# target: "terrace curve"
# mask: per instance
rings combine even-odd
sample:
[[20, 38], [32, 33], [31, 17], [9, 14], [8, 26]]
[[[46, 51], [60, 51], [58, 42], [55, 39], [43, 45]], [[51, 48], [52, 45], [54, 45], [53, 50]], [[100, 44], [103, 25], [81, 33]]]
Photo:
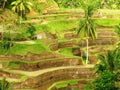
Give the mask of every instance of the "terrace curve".
[[[11, 71], [17, 72], [28, 75], [30, 77], [24, 81], [17, 83], [15, 83], [14, 88], [16, 90], [19, 88], [20, 89], [24, 88], [33, 89], [39, 88], [39, 90], [44, 90], [41, 88], [45, 88], [43, 89], [45, 90], [53, 83], [64, 80], [77, 79], [91, 79], [95, 77], [95, 74], [94, 76], [93, 71], [89, 70], [93, 68], [93, 65], [86, 66], [80, 65], [82, 66], [72, 66], [62, 67], [52, 68], [44, 70], [42, 70], [31, 72], [20, 71], [16, 70], [18, 71], [13, 70]], [[47, 87], [44, 86], [48, 85], [47, 86]]]

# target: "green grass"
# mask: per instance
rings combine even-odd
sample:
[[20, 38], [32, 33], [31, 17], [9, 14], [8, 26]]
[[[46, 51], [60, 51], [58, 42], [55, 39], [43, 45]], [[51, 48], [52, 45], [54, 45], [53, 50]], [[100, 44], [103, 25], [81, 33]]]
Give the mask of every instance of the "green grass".
[[[39, 25], [35, 25], [35, 26], [37, 29], [36, 33], [40, 32], [41, 31], [51, 32], [53, 34], [58, 33], [56, 34], [67, 31], [70, 29], [77, 27], [78, 23], [78, 19], [74, 19], [72, 20], [58, 20], [49, 22], [45, 24]], [[100, 26], [109, 27], [114, 27], [114, 26], [119, 24], [120, 23], [120, 19], [95, 19], [95, 23]]]
[[73, 80], [69, 80], [56, 82], [50, 86], [47, 90], [52, 90], [54, 88], [59, 89], [65, 87], [67, 87], [69, 85], [75, 85], [79, 84], [79, 81], [84, 80], [91, 82], [90, 81], [94, 79], [71, 79]]
[[18, 54], [20, 55], [23, 54], [21, 55], [26, 54], [29, 52], [38, 54], [43, 53], [49, 51], [49, 49], [43, 45], [41, 44], [30, 44], [32, 45], [26, 44], [14, 44], [16, 45], [11, 48], [11, 52], [9, 53], [14, 54]]
[[11, 50], [5, 51], [1, 46], [0, 49], [0, 54], [9, 53], [7, 54], [20, 55], [24, 55], [28, 53], [31, 53], [38, 54], [50, 51], [48, 47], [44, 45], [39, 43], [37, 44], [16, 44], [18, 43], [14, 44], [14, 46], [9, 49]]
[[43, 2], [39, 1], [39, 2], [35, 0], [34, 2], [34, 0], [30, 0], [33, 4], [33, 8], [36, 12], [40, 14], [44, 12], [44, 10], [45, 10], [49, 7], [53, 6], [57, 8], [58, 6], [54, 0], [46, 0], [46, 2]]
[[55, 33], [56, 32], [57, 33], [62, 32], [66, 30], [70, 29], [74, 27], [76, 27], [77, 23], [76, 20], [62, 20], [58, 21], [55, 21], [48, 23], [48, 25], [51, 29], [51, 32]]
[[61, 20], [68, 19], [66, 18], [70, 15], [66, 14], [56, 14], [52, 15], [45, 15], [38, 17], [41, 19], [45, 18], [47, 21], [54, 20]]
[[39, 25], [35, 25], [36, 30], [37, 29], [36, 33], [40, 32], [41, 31], [49, 32], [53, 34], [57, 33], [58, 34], [61, 32], [68, 31], [66, 30], [71, 29], [77, 26], [77, 21], [79, 20], [57, 20], [55, 21], [49, 22], [46, 24]]
[[48, 90], [52, 90], [53, 87], [57, 88], [57, 89], [65, 87], [67, 87], [69, 83], [69, 85], [74, 85], [78, 84], [79, 79], [75, 79], [77, 80], [70, 80], [57, 82], [52, 85], [52, 86], [47, 89]]
[[108, 9], [100, 9], [101, 12], [105, 12], [106, 14], [106, 12], [111, 13], [111, 12], [116, 13], [120, 13], [120, 10], [118, 9], [112, 9], [114, 10]]
[[[81, 8], [71, 8], [73, 9], [69, 8], [60, 8], [57, 10], [52, 10], [52, 12], [80, 12], [84, 10]], [[119, 13], [120, 11], [120, 10], [116, 9], [113, 10], [109, 9], [98, 9], [98, 11], [100, 11], [104, 13], [104, 12], [107, 13], [105, 12], [111, 13], [111, 12], [115, 13]]]
[[57, 10], [52, 10], [52, 12], [79, 12], [84, 11], [80, 8], [71, 8], [73, 9], [69, 8], [60, 8]]
[[95, 21], [97, 25], [101, 26], [112, 27], [113, 27], [119, 24], [120, 23], [120, 19], [109, 19], [105, 18], [107, 19], [96, 19], [96, 21]]
[[59, 53], [67, 56], [74, 56], [72, 52], [72, 48], [61, 48], [59, 51]]

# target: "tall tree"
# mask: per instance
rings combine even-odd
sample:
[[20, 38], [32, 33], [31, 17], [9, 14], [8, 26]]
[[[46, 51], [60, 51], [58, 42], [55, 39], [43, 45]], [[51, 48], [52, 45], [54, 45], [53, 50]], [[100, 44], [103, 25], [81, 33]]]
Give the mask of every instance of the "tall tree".
[[8, 0], [3, 0], [3, 8], [4, 8], [7, 1]]
[[88, 55], [89, 57], [88, 53], [89, 55], [88, 50], [89, 43], [88, 40], [89, 38], [93, 39], [97, 37], [97, 35], [94, 21], [92, 18], [93, 13], [95, 12], [96, 8], [93, 4], [91, 4], [87, 1], [85, 2], [83, 2], [83, 7], [85, 8], [83, 8], [85, 15], [83, 19], [81, 20], [80, 21], [79, 25], [77, 29], [77, 35], [81, 36], [79, 37], [82, 38], [86, 37], [86, 44], [87, 42], [86, 51], [86, 64], [88, 64]]
[[22, 19], [25, 15], [27, 11], [28, 12], [29, 12], [32, 6], [32, 3], [26, 0], [17, 0], [11, 3], [12, 7], [13, 5], [12, 10], [16, 12], [20, 15], [20, 24]]

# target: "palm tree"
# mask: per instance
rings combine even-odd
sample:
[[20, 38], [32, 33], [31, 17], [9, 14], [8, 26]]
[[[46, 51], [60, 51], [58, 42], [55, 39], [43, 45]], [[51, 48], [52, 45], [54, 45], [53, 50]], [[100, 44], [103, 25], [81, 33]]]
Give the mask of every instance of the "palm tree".
[[12, 7], [13, 5], [12, 10], [16, 12], [20, 15], [20, 24], [21, 22], [22, 17], [23, 19], [23, 15], [25, 15], [28, 10], [29, 12], [32, 6], [32, 3], [26, 0], [17, 0], [11, 3]]
[[77, 35], [81, 36], [79, 37], [81, 38], [86, 37], [86, 42], [87, 44], [86, 53], [87, 51], [86, 56], [86, 64], [88, 64], [88, 48], [89, 44], [88, 40], [89, 38], [93, 39], [97, 37], [96, 28], [95, 27], [94, 20], [92, 20], [92, 16], [94, 12], [96, 9], [93, 5], [88, 3], [86, 6], [86, 4], [82, 4], [84, 5], [82, 6], [86, 8], [83, 8], [84, 10], [85, 15], [83, 19], [81, 20], [80, 21], [79, 25], [77, 29]]
[[96, 72], [98, 72], [98, 73], [103, 71], [106, 70], [110, 71], [112, 73], [116, 72], [115, 73], [120, 69], [120, 53], [119, 55], [120, 51], [120, 48], [118, 48], [112, 51], [108, 51], [105, 55], [99, 55], [98, 58], [100, 61], [98, 64], [96, 64], [95, 68], [97, 69]]

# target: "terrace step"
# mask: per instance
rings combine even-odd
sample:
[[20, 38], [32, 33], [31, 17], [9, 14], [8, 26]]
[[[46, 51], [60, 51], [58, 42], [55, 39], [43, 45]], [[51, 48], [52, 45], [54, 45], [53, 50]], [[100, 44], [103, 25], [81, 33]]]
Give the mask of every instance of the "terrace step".
[[88, 79], [96, 77], [93, 75], [93, 71], [89, 70], [94, 66], [92, 65], [88, 65], [90, 66], [76, 66], [62, 67], [52, 68], [50, 69], [40, 70], [33, 72], [26, 72], [18, 70], [10, 70], [13, 72], [18, 72], [26, 75], [30, 77], [29, 78], [22, 82], [16, 83], [14, 86], [14, 88], [17, 88], [13, 90], [16, 90], [18, 88], [29, 88], [31, 89], [40, 88], [38, 89], [41, 90], [40, 87], [41, 87], [50, 83], [52, 83], [63, 80], [76, 79], [85, 78], [87, 79], [88, 77]]
[[22, 61], [24, 60], [18, 61], [13, 62], [15, 61], [11, 61], [11, 63], [10, 63], [8, 68], [12, 65], [14, 65], [12, 64], [19, 66], [17, 67], [13, 67], [12, 70], [17, 70], [30, 71], [34, 71], [41, 70], [49, 68], [57, 67], [66, 66], [71, 66], [82, 65], [82, 60], [79, 58], [60, 58], [56, 59], [52, 59], [46, 60], [41, 60], [29, 63], [27, 62]]

